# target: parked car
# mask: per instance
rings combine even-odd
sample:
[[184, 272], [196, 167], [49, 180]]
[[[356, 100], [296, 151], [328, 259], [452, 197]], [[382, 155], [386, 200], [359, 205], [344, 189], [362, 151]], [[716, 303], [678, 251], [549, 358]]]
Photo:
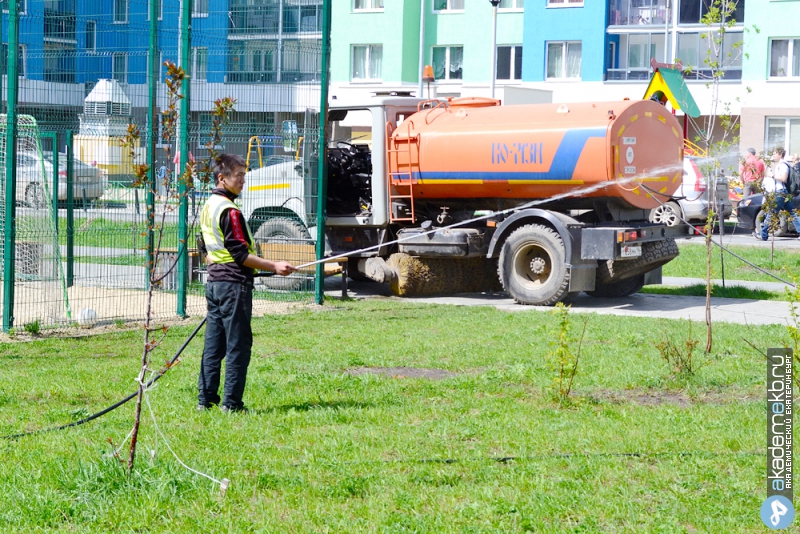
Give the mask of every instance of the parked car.
[[[687, 155], [684, 159], [682, 184], [674, 195], [675, 199], [666, 202], [662, 205], [651, 210], [650, 221], [671, 226], [675, 226], [682, 223], [681, 219], [691, 222], [705, 222], [708, 215], [708, 201], [707, 180], [701, 169], [700, 158]], [[717, 195], [722, 198], [723, 206], [722, 212], [725, 218], [729, 217], [733, 211], [727, 179], [721, 177], [716, 181]]]
[[[16, 201], [38, 209], [45, 207], [48, 201], [43, 185], [46, 181], [48, 191], [52, 189], [53, 169], [52, 154], [44, 154], [41, 160], [36, 152], [20, 151], [17, 155], [17, 178]], [[79, 160], [73, 158], [73, 197], [76, 204], [80, 203], [85, 199], [90, 202], [102, 196], [107, 185], [107, 178], [100, 169]], [[67, 201], [67, 175], [66, 171], [67, 163], [65, 154], [59, 154], [58, 192], [57, 197], [59, 201]]]
[[[764, 195], [760, 193], [742, 198], [737, 207], [737, 211], [738, 225], [748, 231], [752, 230], [760, 234], [765, 216], [765, 212], [762, 209], [764, 201]], [[775, 235], [780, 236], [800, 233], [800, 229], [795, 228], [791, 217], [782, 216], [780, 222], [780, 227]], [[792, 200], [792, 210], [800, 210], [800, 194]], [[785, 209], [788, 210], [789, 206], [787, 202]]]

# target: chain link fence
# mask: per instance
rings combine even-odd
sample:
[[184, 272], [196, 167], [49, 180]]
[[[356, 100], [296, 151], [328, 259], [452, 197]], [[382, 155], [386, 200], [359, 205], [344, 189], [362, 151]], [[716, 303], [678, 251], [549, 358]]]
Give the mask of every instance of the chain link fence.
[[[205, 314], [203, 263], [194, 246], [200, 211], [213, 186], [204, 175], [196, 175], [193, 189], [180, 188], [178, 177], [186, 161], [207, 161], [212, 150], [241, 154], [250, 168], [241, 204], [263, 256], [301, 263], [315, 259], [321, 104], [323, 97], [323, 33], [327, 31], [327, 0], [194, 0], [191, 6], [173, 0], [110, 0], [91, 2], [72, 0], [22, 0], [18, 5], [19, 26], [15, 106], [12, 83], [4, 89], [4, 109], [17, 119], [16, 160], [7, 166], [5, 145], [13, 132], [2, 130], [0, 219], [4, 328], [55, 328], [85, 324], [143, 320], [145, 313], [148, 257], [156, 260], [156, 272], [164, 278], [156, 285], [152, 316], [159, 319]], [[262, 313], [294, 303], [308, 303], [314, 300], [315, 271], [310, 268], [290, 277], [258, 279], [253, 311]], [[184, 98], [177, 106], [176, 131], [170, 129], [166, 61], [185, 69]], [[212, 141], [215, 101], [229, 96], [237, 101], [216, 145]], [[3, 20], [3, 71], [13, 80], [13, 62], [7, 59], [13, 10]], [[153, 166], [150, 184], [136, 186], [136, 165], [145, 163]], [[120, 145], [132, 124], [141, 132], [131, 151]], [[13, 242], [6, 237], [11, 219], [17, 224]], [[148, 207], [152, 208], [156, 230], [151, 234]], [[13, 199], [7, 181], [15, 176]]]

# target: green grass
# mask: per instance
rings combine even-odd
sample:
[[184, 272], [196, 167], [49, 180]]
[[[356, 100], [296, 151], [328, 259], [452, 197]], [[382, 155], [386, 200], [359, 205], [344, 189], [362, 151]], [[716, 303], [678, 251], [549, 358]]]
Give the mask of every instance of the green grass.
[[[201, 340], [192, 341], [179, 364], [159, 382], [150, 397], [159, 425], [183, 460], [196, 469], [232, 482], [225, 498], [219, 498], [215, 484], [182, 468], [156, 436], [149, 416], [143, 423], [137, 471], [128, 478], [114, 459], [103, 456], [126, 436], [132, 424], [132, 403], [80, 428], [0, 442], [0, 479], [6, 482], [0, 497], [0, 520], [5, 532], [653, 532], [763, 532], [758, 510], [765, 496], [764, 361], [743, 339], [763, 348], [783, 344], [787, 329], [780, 325], [754, 327], [717, 323], [710, 362], [691, 378], [675, 378], [654, 347], [666, 338], [679, 342], [688, 335], [688, 322], [591, 315], [575, 385], [576, 403], [567, 409], [553, 404], [545, 390], [554, 378], [545, 358], [558, 329], [554, 314], [530, 311], [509, 314], [492, 308], [427, 306], [407, 301], [336, 302], [326, 310], [265, 317], [254, 321], [255, 341], [245, 400], [252, 412], [239, 417], [194, 410]], [[70, 339], [52, 339], [0, 345], [0, 435], [44, 428], [74, 420], [105, 407], [132, 390], [140, 356], [141, 333], [133, 331]], [[405, 367], [443, 369], [455, 375], [442, 380], [347, 374], [354, 367]], [[189, 332], [188, 328], [173, 328], [155, 361], [167, 360]], [[692, 332], [704, 342], [704, 329], [695, 324]]]
[[[724, 287], [716, 284], [712, 284], [712, 297], [744, 299], [786, 301], [787, 297], [785, 293], [781, 293], [758, 289], [750, 289], [745, 287], [732, 285]], [[663, 285], [657, 286], [646, 286], [639, 292], [643, 293], [669, 295], [684, 296], [700, 296], [705, 297], [706, 293], [706, 284], [696, 284], [694, 285], [680, 287]]]
[[[769, 247], [730, 246], [730, 250], [757, 266], [785, 279], [793, 275], [797, 276], [800, 271], [800, 250], [778, 249], [774, 250], [774, 261]], [[663, 269], [663, 276], [706, 278], [706, 246], [694, 244], [680, 244], [680, 256], [665, 265]], [[736, 280], [778, 282], [775, 278], [759, 271], [751, 266], [729, 254], [725, 254], [724, 260], [725, 278], [729, 280]], [[712, 278], [721, 278], [722, 262], [719, 248], [715, 246], [713, 250], [712, 261]]]

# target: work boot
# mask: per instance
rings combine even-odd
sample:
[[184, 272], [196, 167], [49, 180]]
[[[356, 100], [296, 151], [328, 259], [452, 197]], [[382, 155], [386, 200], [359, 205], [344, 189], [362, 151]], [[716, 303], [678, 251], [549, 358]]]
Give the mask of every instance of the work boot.
[[229, 414], [232, 413], [240, 413], [244, 414], [249, 413], [249, 411], [245, 406], [237, 407], [232, 407], [224, 405], [220, 408], [223, 413]]

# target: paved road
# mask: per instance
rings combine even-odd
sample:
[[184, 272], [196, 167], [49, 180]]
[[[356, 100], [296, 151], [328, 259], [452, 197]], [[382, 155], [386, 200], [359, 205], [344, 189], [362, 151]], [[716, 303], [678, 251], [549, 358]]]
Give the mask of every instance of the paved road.
[[[583, 293], [572, 301], [572, 311], [605, 315], [654, 317], [670, 319], [687, 319], [698, 321], [705, 321], [705, 297], [697, 297], [647, 294], [640, 293], [628, 297], [609, 299], [595, 298]], [[744, 299], [728, 299], [712, 297], [712, 320], [744, 324], [787, 324], [791, 320], [789, 303], [785, 302]], [[506, 293], [475, 293], [450, 296], [408, 298], [408, 302], [471, 306], [492, 306], [501, 310], [516, 312], [539, 311], [551, 311], [553, 307], [533, 306], [523, 306], [516, 303]], [[348, 284], [348, 295], [352, 298], [392, 298], [388, 285], [366, 282], [357, 282], [350, 280]], [[766, 283], [726, 281], [728, 286], [743, 285], [747, 287], [781, 291], [785, 285], [777, 283]], [[325, 289], [326, 295], [333, 298], [341, 297], [341, 277], [333, 277], [326, 280]], [[681, 286], [704, 282], [698, 279], [665, 277], [664, 284]]]

